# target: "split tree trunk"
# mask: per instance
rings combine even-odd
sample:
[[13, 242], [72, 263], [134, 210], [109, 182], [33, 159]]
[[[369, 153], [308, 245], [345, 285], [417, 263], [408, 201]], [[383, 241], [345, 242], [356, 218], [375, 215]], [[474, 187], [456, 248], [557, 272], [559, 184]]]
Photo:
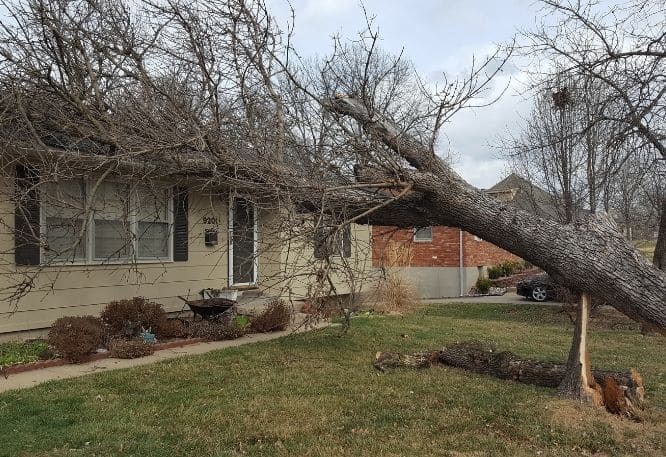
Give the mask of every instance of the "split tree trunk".
[[582, 293], [577, 309], [577, 315], [575, 324], [574, 335], [571, 348], [566, 365], [566, 369], [564, 377], [558, 387], [558, 394], [566, 398], [574, 399], [584, 403], [599, 405], [603, 403], [601, 388], [597, 384], [592, 374], [588, 351], [587, 350], [587, 329], [589, 321], [589, 315], [591, 303], [591, 298], [589, 294]]
[[[625, 241], [610, 217], [601, 215], [591, 218], [583, 224], [561, 224], [500, 202], [483, 192], [469, 185], [422, 143], [404, 133], [392, 122], [369, 111], [361, 101], [345, 96], [338, 96], [331, 102], [330, 109], [342, 115], [347, 115], [357, 120], [368, 134], [402, 157], [411, 166], [390, 172], [388, 177], [395, 180], [397, 175], [414, 189], [404, 198], [379, 208], [361, 222], [406, 227], [413, 226], [446, 225], [458, 227], [521, 257], [542, 268], [558, 282], [574, 290], [586, 292], [607, 302], [631, 318], [666, 333], [666, 273], [658, 270]], [[382, 170], [377, 167], [367, 174], [381, 175]]]

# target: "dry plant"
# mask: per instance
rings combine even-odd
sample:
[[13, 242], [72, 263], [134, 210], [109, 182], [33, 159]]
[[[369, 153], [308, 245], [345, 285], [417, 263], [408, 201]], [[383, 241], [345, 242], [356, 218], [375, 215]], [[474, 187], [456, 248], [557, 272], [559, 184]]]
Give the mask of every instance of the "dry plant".
[[413, 311], [419, 307], [419, 298], [417, 290], [413, 283], [398, 272], [391, 272], [384, 278], [379, 281], [376, 293], [377, 302], [373, 305], [375, 310], [387, 314], [404, 314]]
[[53, 347], [57, 353], [67, 360], [76, 363], [83, 362], [89, 356], [104, 345], [105, 333], [101, 319], [91, 316], [72, 316], [57, 319], [52, 326], [48, 335], [48, 344]]
[[402, 314], [414, 311], [419, 305], [419, 298], [417, 288], [400, 270], [398, 266], [410, 265], [412, 260], [413, 255], [408, 245], [396, 242], [389, 242], [386, 247], [384, 254], [385, 265], [382, 278], [378, 281], [375, 293], [372, 297], [373, 301], [373, 310], [387, 314]]
[[286, 329], [291, 321], [292, 317], [292, 311], [291, 307], [281, 300], [272, 300], [261, 313], [251, 319], [251, 328], [255, 331], [263, 333], [278, 331], [282, 331]]
[[131, 359], [138, 358], [150, 355], [154, 353], [154, 348], [151, 344], [139, 339], [135, 339], [131, 340], [112, 340], [109, 346], [112, 356], [121, 359]]

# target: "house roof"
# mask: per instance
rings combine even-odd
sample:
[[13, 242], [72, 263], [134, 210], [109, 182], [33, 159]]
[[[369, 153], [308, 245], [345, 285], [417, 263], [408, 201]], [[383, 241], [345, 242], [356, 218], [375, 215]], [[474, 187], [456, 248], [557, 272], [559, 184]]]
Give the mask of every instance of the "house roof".
[[558, 219], [558, 212], [552, 195], [524, 178], [515, 173], [511, 174], [485, 191], [502, 202], [509, 203], [521, 209], [534, 213], [539, 216], [554, 219]]

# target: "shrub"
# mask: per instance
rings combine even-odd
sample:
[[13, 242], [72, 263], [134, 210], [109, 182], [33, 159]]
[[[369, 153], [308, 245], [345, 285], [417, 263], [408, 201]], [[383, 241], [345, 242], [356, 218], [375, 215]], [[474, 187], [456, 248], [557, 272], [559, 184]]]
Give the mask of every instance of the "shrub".
[[142, 340], [137, 339], [127, 340], [118, 339], [112, 341], [109, 345], [109, 349], [113, 357], [124, 359], [131, 359], [138, 358], [153, 354], [154, 350], [153, 345]]
[[374, 305], [374, 309], [379, 312], [386, 313], [403, 313], [412, 311], [419, 306], [418, 295], [416, 287], [407, 279], [397, 272], [389, 272], [386, 277], [380, 280], [377, 287], [376, 302]]
[[161, 338], [184, 338], [188, 335], [188, 331], [184, 324], [181, 320], [177, 319], [165, 319], [164, 323], [157, 328], [157, 332]]
[[342, 309], [346, 306], [341, 302], [342, 298], [338, 296], [320, 296], [318, 297], [314, 297], [305, 302], [301, 307], [301, 313], [307, 314], [313, 317], [328, 319], [334, 317], [342, 316]]
[[481, 277], [477, 279], [476, 286], [477, 292], [480, 294], [487, 294], [489, 291], [492, 284], [491, 280], [486, 278]]
[[91, 316], [78, 316], [74, 317], [65, 317], [56, 320], [49, 331], [48, 338], [49, 344], [54, 347], [57, 353], [66, 359], [73, 362], [81, 362], [88, 356], [94, 353], [99, 348], [103, 346], [105, 339], [105, 333], [102, 321], [98, 318]]
[[316, 313], [317, 309], [316, 308], [313, 304], [312, 301], [305, 301], [301, 307], [301, 313], [308, 314], [312, 314]]
[[504, 261], [501, 265], [500, 263], [500, 268], [501, 268], [504, 276], [510, 276], [518, 272], [522, 271], [523, 267], [522, 262], [514, 260]]
[[269, 303], [264, 311], [251, 319], [251, 326], [253, 330], [263, 333], [275, 331], [285, 330], [290, 322], [292, 313], [290, 307], [282, 300], [276, 299]]
[[504, 270], [502, 266], [493, 266], [488, 268], [488, 278], [491, 279], [497, 279], [504, 275]]
[[166, 315], [161, 305], [150, 301], [142, 297], [133, 297], [135, 298], [110, 302], [102, 312], [101, 317], [108, 329], [111, 335], [125, 337], [133, 337], [138, 336], [142, 328], [151, 329], [158, 337], [162, 337], [162, 329], [168, 325]]
[[208, 341], [217, 341], [235, 339], [239, 338], [245, 334], [246, 330], [237, 326], [234, 320], [226, 318], [227, 319], [213, 320], [202, 320], [191, 323], [188, 329], [189, 336], [195, 338], [202, 338]]

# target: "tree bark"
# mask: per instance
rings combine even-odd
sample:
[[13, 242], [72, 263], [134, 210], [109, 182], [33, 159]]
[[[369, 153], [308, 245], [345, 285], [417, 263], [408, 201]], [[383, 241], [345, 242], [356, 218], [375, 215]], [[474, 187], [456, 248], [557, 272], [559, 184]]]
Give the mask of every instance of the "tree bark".
[[660, 222], [657, 241], [653, 257], [653, 263], [655, 267], [661, 270], [666, 270], [666, 197], [663, 197], [661, 207]]
[[564, 377], [558, 387], [558, 394], [563, 397], [577, 400], [584, 403], [589, 403], [595, 405], [599, 405], [603, 403], [601, 388], [597, 384], [593, 376], [589, 359], [589, 354], [587, 350], [587, 331], [591, 301], [591, 297], [587, 293], [583, 293], [577, 308], [577, 316], [575, 324], [573, 341], [566, 365], [566, 369]]
[[338, 96], [331, 103], [330, 108], [339, 114], [350, 116], [359, 122], [366, 132], [406, 160], [411, 167], [400, 171], [404, 180], [412, 185], [414, 193], [408, 195], [410, 205], [403, 207], [399, 200], [371, 214], [361, 222], [380, 225], [409, 226], [446, 225], [458, 227], [521, 257], [545, 270], [557, 282], [577, 291], [586, 292], [607, 302], [634, 320], [644, 323], [666, 334], [666, 273], [659, 271], [626, 242], [609, 216], [605, 215], [592, 216], [585, 222], [564, 225], [499, 202], [483, 192], [469, 185], [431, 151], [415, 139], [402, 133], [392, 122], [370, 113], [362, 102], [346, 96]]
[[[406, 367], [411, 368], [427, 368], [436, 363], [459, 368], [503, 379], [545, 387], [556, 388], [562, 384], [567, 374], [567, 365], [549, 362], [521, 358], [510, 352], [498, 352], [489, 347], [474, 343], [459, 343], [438, 351], [427, 351], [410, 354], [404, 354], [392, 352], [376, 352], [374, 366], [382, 371], [392, 368]], [[619, 372], [604, 370], [591, 370], [592, 380], [599, 385], [599, 405], [605, 405], [610, 412], [638, 419], [640, 415], [639, 411], [644, 405], [645, 391], [642, 377], [633, 369], [628, 372]]]

